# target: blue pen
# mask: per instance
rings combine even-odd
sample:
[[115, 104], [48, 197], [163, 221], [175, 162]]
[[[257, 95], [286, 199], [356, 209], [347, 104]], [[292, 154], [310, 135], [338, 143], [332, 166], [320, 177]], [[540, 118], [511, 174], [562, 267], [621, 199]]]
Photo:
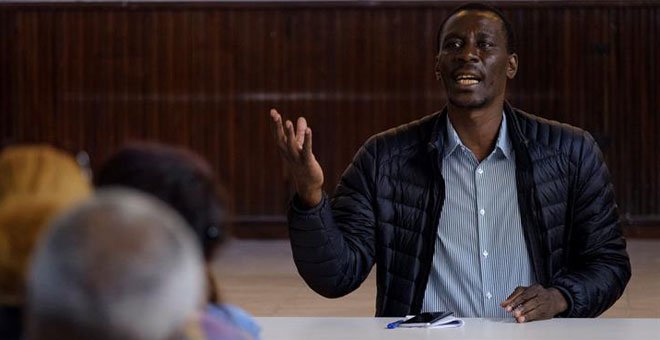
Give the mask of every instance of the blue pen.
[[403, 320], [398, 320], [387, 324], [387, 328], [390, 329], [394, 329], [398, 327], [399, 327], [400, 324], [406, 320], [401, 319]]

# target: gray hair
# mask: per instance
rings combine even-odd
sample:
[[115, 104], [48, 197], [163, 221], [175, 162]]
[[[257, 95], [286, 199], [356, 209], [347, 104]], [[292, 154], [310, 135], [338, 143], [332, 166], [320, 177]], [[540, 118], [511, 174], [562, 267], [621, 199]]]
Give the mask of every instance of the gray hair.
[[34, 257], [29, 280], [28, 297], [28, 324], [39, 324], [40, 320], [47, 323], [57, 319], [70, 326], [96, 332], [115, 334], [121, 338], [150, 339], [165, 339], [180, 331], [202, 302], [205, 289], [202, 255], [194, 236], [178, 214], [164, 204], [148, 196], [126, 189], [99, 190], [95, 196], [54, 221]]

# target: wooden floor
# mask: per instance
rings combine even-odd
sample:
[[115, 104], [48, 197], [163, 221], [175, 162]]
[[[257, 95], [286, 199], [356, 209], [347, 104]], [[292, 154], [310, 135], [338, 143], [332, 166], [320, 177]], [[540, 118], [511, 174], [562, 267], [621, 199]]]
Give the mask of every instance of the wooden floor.
[[[326, 299], [313, 292], [298, 275], [292, 260], [290, 247], [287, 240], [232, 240], [220, 255], [216, 266], [222, 288], [223, 299], [228, 302], [237, 304], [256, 316], [373, 316], [375, 299], [375, 270], [359, 289], [343, 298], [335, 299]], [[628, 250], [631, 257], [633, 276], [622, 298], [602, 316], [607, 317], [650, 318], [660, 318], [660, 239], [628, 239]]]

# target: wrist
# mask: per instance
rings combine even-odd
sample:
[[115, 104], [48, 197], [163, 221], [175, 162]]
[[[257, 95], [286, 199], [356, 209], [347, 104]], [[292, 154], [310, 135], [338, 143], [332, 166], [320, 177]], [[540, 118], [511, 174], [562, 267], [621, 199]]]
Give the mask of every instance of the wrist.
[[553, 300], [557, 302], [556, 305], [557, 309], [556, 311], [555, 316], [560, 314], [564, 312], [568, 309], [568, 303], [566, 299], [561, 291], [554, 287], [550, 287], [549, 289], [552, 293], [554, 297], [553, 296]]
[[322, 188], [318, 188], [314, 189], [302, 190], [298, 189], [297, 192], [300, 203], [307, 208], [312, 208], [317, 206], [321, 202], [322, 198]]

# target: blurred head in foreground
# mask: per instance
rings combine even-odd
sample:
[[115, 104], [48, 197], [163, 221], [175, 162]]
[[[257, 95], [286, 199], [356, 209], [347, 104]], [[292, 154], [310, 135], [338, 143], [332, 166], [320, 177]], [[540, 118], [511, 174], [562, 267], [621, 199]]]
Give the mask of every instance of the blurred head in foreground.
[[4, 148], [0, 156], [0, 203], [12, 198], [20, 196], [54, 196], [60, 201], [76, 201], [90, 192], [90, 185], [86, 176], [76, 161], [71, 155], [47, 145], [17, 145]]
[[217, 247], [225, 240], [227, 232], [224, 224], [225, 214], [224, 204], [219, 192], [220, 188], [216, 182], [209, 164], [200, 156], [186, 149], [153, 143], [134, 143], [123, 147], [104, 163], [97, 175], [95, 183], [97, 187], [120, 186], [136, 189], [155, 196], [172, 207], [183, 216], [193, 230], [202, 247], [207, 260], [211, 260]]
[[46, 145], [19, 145], [6, 147], [0, 154], [0, 306], [22, 306], [25, 284], [25, 279], [30, 256], [39, 237], [53, 216], [90, 195], [91, 186], [81, 169], [71, 155]]
[[209, 339], [230, 339], [259, 338], [260, 328], [248, 313], [237, 307], [221, 301], [213, 261], [219, 247], [227, 237], [225, 201], [222, 189], [216, 181], [210, 166], [201, 156], [184, 148], [152, 143], [133, 143], [123, 147], [105, 162], [96, 175], [95, 185], [100, 188], [116, 186], [136, 189], [149, 194], [168, 204], [182, 215], [196, 235], [199, 243], [203, 248], [207, 266], [208, 289], [207, 294], [207, 309], [200, 322], [204, 332]]
[[154, 340], [178, 338], [203, 299], [204, 289], [203, 258], [194, 237], [180, 216], [163, 203], [134, 191], [114, 189], [99, 192], [89, 200], [54, 220], [35, 254], [29, 278], [27, 313], [27, 339], [133, 339]]

